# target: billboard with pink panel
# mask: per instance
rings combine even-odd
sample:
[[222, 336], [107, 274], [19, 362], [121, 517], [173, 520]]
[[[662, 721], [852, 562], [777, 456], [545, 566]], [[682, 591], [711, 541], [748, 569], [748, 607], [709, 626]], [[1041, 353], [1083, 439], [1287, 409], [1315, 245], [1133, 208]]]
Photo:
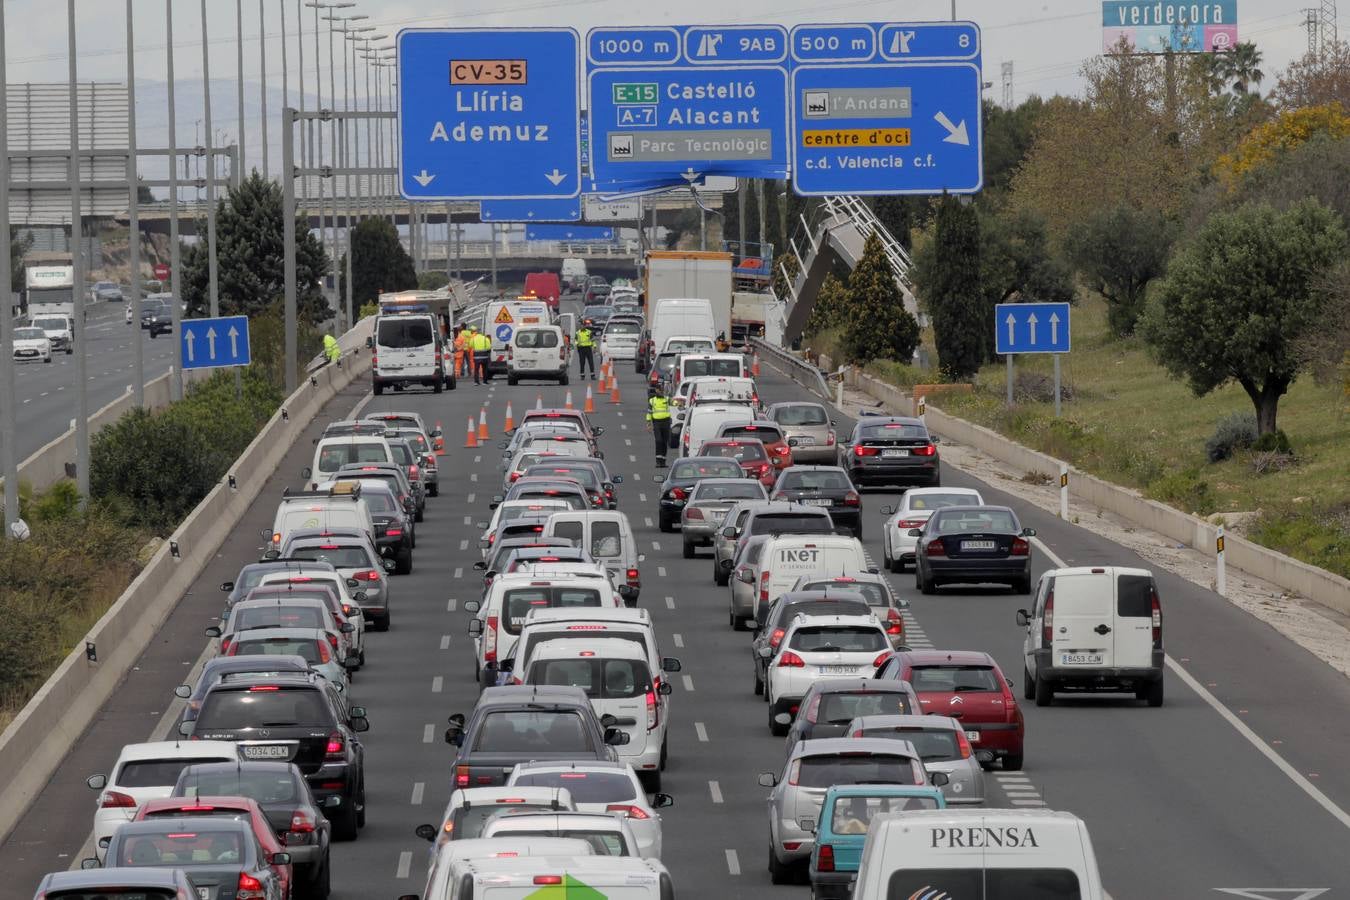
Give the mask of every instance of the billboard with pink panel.
[[1103, 0], [1103, 52], [1115, 50], [1123, 38], [1134, 52], [1145, 53], [1225, 51], [1237, 43], [1237, 0], [1108, 0]]

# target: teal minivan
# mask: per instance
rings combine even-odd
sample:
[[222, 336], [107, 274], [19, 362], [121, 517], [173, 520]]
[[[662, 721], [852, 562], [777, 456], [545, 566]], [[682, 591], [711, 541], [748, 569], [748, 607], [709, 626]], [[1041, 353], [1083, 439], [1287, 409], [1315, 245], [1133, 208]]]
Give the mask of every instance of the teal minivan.
[[809, 874], [814, 900], [849, 900], [857, 875], [870, 823], [876, 815], [915, 810], [946, 809], [946, 803], [939, 787], [861, 784], [830, 787], [826, 792], [815, 829], [815, 840], [809, 864]]

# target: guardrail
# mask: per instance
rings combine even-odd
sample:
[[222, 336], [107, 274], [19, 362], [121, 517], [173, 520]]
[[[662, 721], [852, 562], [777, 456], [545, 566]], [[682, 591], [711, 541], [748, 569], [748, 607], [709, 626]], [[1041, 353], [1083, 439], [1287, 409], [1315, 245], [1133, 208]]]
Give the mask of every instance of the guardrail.
[[828, 402], [832, 402], [833, 397], [824, 376], [819, 369], [779, 346], [768, 343], [758, 338], [749, 338], [747, 342], [757, 352], [761, 352], [795, 370], [800, 374], [808, 378], [808, 382], [798, 382]]

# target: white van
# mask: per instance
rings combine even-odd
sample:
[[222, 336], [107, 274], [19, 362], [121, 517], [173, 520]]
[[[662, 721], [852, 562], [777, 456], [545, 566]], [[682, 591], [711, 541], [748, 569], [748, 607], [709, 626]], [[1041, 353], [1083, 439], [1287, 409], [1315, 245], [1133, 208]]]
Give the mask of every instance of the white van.
[[453, 377], [446, 374], [442, 344], [436, 318], [428, 314], [401, 313], [377, 316], [374, 328], [372, 376], [373, 392], [379, 396], [387, 385], [398, 390], [409, 384], [429, 386], [437, 393], [442, 392], [448, 378]]
[[676, 336], [695, 338], [714, 346], [718, 331], [710, 300], [697, 298], [667, 298], [656, 301], [649, 323], [654, 353], [668, 352], [667, 347], [671, 340]]
[[544, 537], [563, 537], [577, 541], [577, 545], [588, 550], [592, 558], [605, 566], [615, 584], [626, 584], [633, 589], [629, 602], [635, 602], [640, 594], [641, 580], [639, 565], [646, 557], [638, 553], [638, 546], [628, 518], [624, 513], [614, 510], [568, 510], [551, 513], [543, 533]]
[[765, 540], [756, 565], [755, 578], [758, 586], [757, 619], [762, 621], [769, 605], [785, 592], [789, 591], [801, 576], [820, 576], [862, 571], [876, 573], [876, 569], [869, 566], [862, 543], [854, 537], [824, 534], [785, 534], [772, 536]]
[[383, 436], [369, 435], [342, 435], [319, 439], [316, 445], [312, 465], [302, 470], [302, 477], [308, 481], [310, 490], [317, 489], [319, 483], [334, 480], [336, 474], [342, 466], [352, 463], [369, 463], [373, 462], [392, 463], [396, 462], [391, 449]]
[[1037, 585], [1032, 610], [1017, 610], [1017, 623], [1025, 628], [1024, 651], [1025, 668], [1024, 696], [1042, 706], [1050, 705], [1056, 691], [1130, 691], [1153, 707], [1162, 706], [1164, 658], [1161, 606], [1156, 582], [1150, 570], [1109, 566], [1054, 569], [1044, 572]]
[[674, 380], [677, 384], [685, 378], [715, 376], [741, 378], [749, 375], [749, 368], [746, 364], [745, 357], [740, 354], [724, 353], [685, 353], [678, 358], [674, 372]]
[[49, 341], [53, 352], [63, 351], [68, 355], [73, 354], [74, 328], [73, 320], [70, 316], [62, 315], [35, 316], [32, 321], [32, 326], [43, 330]]
[[368, 505], [360, 496], [360, 490], [343, 489], [289, 493], [284, 495], [278, 505], [271, 533], [263, 535], [269, 542], [269, 549], [279, 550], [291, 532], [299, 528], [338, 528], [345, 527], [362, 529], [375, 544], [377, 534]]
[[563, 386], [569, 383], [568, 356], [568, 345], [559, 326], [551, 325], [540, 325], [517, 328], [507, 349], [507, 377], [509, 385], [517, 385], [522, 378], [555, 380]]
[[561, 279], [568, 290], [578, 290], [586, 284], [588, 277], [587, 262], [581, 258], [563, 258], [561, 266]]
[[852, 896], [854, 900], [885, 900], [900, 897], [948, 897], [975, 900], [1022, 900], [1105, 900], [1093, 846], [1084, 822], [1072, 813], [1044, 810], [946, 809], [882, 814], [872, 818]]
[[680, 439], [681, 456], [694, 456], [698, 454], [704, 442], [715, 438], [722, 425], [736, 423], [748, 423], [754, 421], [754, 410], [749, 406], [731, 403], [714, 403], [712, 404], [697, 404], [690, 409], [686, 416]]
[[585, 856], [594, 855], [592, 843], [579, 838], [532, 837], [531, 839], [509, 838], [486, 839], [474, 838], [447, 841], [435, 849], [425, 886], [421, 898], [450, 898], [457, 863], [469, 859], [513, 858], [536, 856]]
[[[557, 886], [557, 896], [571, 895], [564, 885], [583, 885], [590, 890], [588, 896], [606, 897], [612, 900], [673, 900], [675, 893], [670, 876], [658, 861], [629, 857], [603, 856], [549, 856], [503, 857], [472, 857], [452, 863], [446, 891], [426, 896], [425, 900], [525, 900], [549, 895], [544, 892], [548, 886]], [[423, 900], [417, 894], [401, 895], [398, 900]]]

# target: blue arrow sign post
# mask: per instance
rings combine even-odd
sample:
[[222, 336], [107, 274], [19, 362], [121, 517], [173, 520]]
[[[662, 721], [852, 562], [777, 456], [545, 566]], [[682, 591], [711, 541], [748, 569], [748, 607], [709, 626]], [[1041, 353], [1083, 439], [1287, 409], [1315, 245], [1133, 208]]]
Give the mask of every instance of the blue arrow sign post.
[[788, 175], [786, 90], [788, 54], [786, 29], [775, 25], [594, 28], [587, 35], [591, 175], [599, 192], [617, 192], [640, 183], [682, 184], [710, 173], [743, 177], [784, 178]]
[[570, 242], [593, 241], [613, 241], [615, 230], [611, 227], [583, 225], [537, 224], [539, 225], [528, 225], [526, 229], [526, 239], [533, 241], [557, 241]]
[[1061, 409], [1061, 384], [1060, 357], [1071, 350], [1070, 319], [1070, 303], [1050, 303], [996, 304], [994, 317], [996, 353], [1006, 357], [1007, 379], [1007, 406], [1012, 407], [1014, 378], [1013, 357], [1020, 354], [1045, 353], [1053, 354], [1054, 376], [1055, 415], [1059, 417]]
[[582, 202], [581, 197], [547, 200], [485, 200], [480, 203], [480, 221], [485, 222], [573, 222], [581, 220]]
[[250, 365], [251, 359], [248, 318], [244, 316], [223, 317], [181, 320], [180, 336], [182, 365], [183, 370], [241, 366]]
[[398, 34], [399, 148], [399, 187], [408, 200], [541, 199], [576, 198], [580, 192], [580, 136], [579, 35], [571, 28], [509, 29], [448, 29], [404, 30]]
[[982, 187], [980, 31], [973, 22], [798, 25], [791, 34], [792, 67], [791, 90], [792, 127], [791, 150], [794, 191], [805, 196], [836, 195], [975, 193]]

